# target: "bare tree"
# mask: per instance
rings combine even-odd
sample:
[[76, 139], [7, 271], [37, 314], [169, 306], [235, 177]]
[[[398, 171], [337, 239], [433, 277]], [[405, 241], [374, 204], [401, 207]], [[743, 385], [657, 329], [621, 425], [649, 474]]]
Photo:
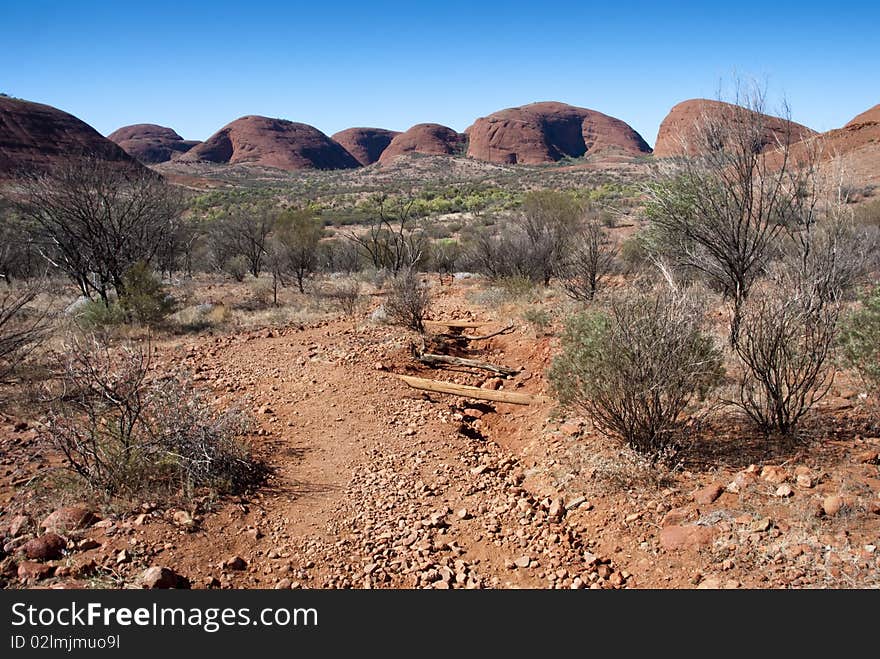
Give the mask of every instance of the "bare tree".
[[616, 251], [611, 244], [606, 233], [596, 219], [589, 219], [571, 239], [566, 258], [561, 270], [563, 287], [568, 295], [575, 300], [586, 301], [594, 299], [599, 283], [614, 267]]
[[278, 210], [264, 204], [253, 207], [241, 205], [229, 209], [212, 223], [211, 230], [215, 254], [221, 268], [232, 258], [240, 255], [247, 261], [249, 272], [257, 278], [263, 270], [264, 260], [267, 254], [267, 241], [276, 224], [279, 215]]
[[816, 198], [812, 181], [816, 171], [809, 158], [798, 160], [793, 157], [792, 146], [800, 137], [785, 107], [780, 130], [771, 130], [770, 122], [778, 122], [765, 114], [765, 95], [762, 90], [753, 88], [745, 91], [738, 89], [734, 103], [714, 106], [695, 122], [692, 140], [684, 144], [685, 151], [694, 155], [662, 164], [658, 180], [648, 188], [648, 213], [669, 253], [682, 265], [700, 272], [732, 302], [730, 342], [736, 344], [743, 306], [755, 282], [763, 273], [772, 255], [777, 239], [786, 227], [812, 212]]
[[124, 274], [137, 261], [151, 261], [172, 229], [182, 209], [182, 196], [149, 170], [136, 170], [94, 159], [86, 158], [69, 161], [47, 175], [30, 177], [24, 181], [25, 202], [21, 211], [34, 223], [36, 248], [47, 261], [68, 275], [88, 298], [97, 295], [106, 303], [112, 289], [119, 296], [125, 295]]
[[386, 195], [381, 195], [374, 199], [370, 222], [364, 232], [350, 231], [346, 237], [361, 247], [375, 268], [390, 270], [395, 275], [403, 269], [415, 267], [423, 258], [427, 244], [427, 238], [421, 228], [417, 225], [413, 210], [416, 199], [390, 198]]

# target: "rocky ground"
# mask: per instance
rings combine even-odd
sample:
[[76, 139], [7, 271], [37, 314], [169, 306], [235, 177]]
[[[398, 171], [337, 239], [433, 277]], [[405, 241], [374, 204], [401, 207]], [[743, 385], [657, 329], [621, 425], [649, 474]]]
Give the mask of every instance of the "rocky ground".
[[[411, 390], [394, 375], [405, 373], [507, 390], [546, 394], [545, 370], [554, 351], [553, 339], [521, 328], [483, 343], [478, 357], [524, 369], [512, 378], [498, 379], [463, 370], [425, 368], [412, 360], [406, 331], [369, 322], [335, 319], [226, 334], [173, 337], [160, 343], [157, 368], [185, 365], [221, 405], [246, 401], [259, 423], [252, 444], [274, 469], [266, 488], [234, 500], [197, 500], [184, 507], [165, 509], [147, 501], [132, 509], [102, 509], [76, 501], [53, 512], [33, 485], [57, 461], [37, 444], [33, 418], [0, 417], [0, 532], [3, 536], [2, 578], [7, 587], [380, 588], [654, 588], [877, 587], [880, 583], [880, 469], [880, 439], [854, 393], [838, 390], [825, 406], [837, 425], [803, 445], [774, 453], [727, 450], [721, 436], [709, 444], [722, 458], [689, 463], [661, 478], [594, 432], [584, 419], [563, 415], [546, 395], [528, 406], [484, 402]], [[442, 318], [477, 318], [490, 330], [501, 326], [501, 314], [469, 304], [457, 284], [438, 296], [433, 313]]]

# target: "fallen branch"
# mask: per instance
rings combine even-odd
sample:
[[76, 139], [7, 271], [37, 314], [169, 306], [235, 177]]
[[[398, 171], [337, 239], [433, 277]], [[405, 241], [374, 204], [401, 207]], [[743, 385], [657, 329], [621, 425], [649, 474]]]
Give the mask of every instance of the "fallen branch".
[[427, 326], [433, 326], [446, 327], [452, 330], [475, 329], [484, 326], [486, 323], [470, 321], [426, 321], [423, 322]]
[[516, 375], [521, 370], [496, 365], [486, 362], [446, 355], [421, 352], [414, 354], [417, 360], [427, 365], [448, 364], [480, 369], [507, 376]]
[[434, 335], [438, 338], [449, 339], [463, 339], [469, 341], [477, 341], [484, 340], [512, 332], [515, 328], [515, 326], [511, 324], [501, 329], [486, 335], [466, 335], [458, 333], [449, 333]]
[[522, 405], [528, 405], [540, 400], [534, 396], [527, 394], [483, 389], [476, 387], [403, 375], [396, 376], [412, 388], [426, 391], [449, 394], [482, 400], [501, 402]]

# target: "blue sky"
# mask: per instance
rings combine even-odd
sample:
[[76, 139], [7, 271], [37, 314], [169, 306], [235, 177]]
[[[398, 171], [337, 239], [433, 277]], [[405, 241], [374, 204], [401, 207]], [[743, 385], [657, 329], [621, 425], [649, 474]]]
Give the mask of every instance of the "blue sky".
[[821, 131], [837, 127], [880, 101], [880, 3], [753, 2], [539, 2], [416, 2], [198, 2], [0, 0], [0, 91], [70, 111], [105, 134], [125, 124], [148, 122], [171, 126], [187, 139], [203, 139], [228, 122], [247, 113], [275, 116], [311, 124], [329, 134], [350, 126], [377, 126], [401, 130], [420, 122], [439, 122], [463, 131], [475, 118], [503, 108], [543, 100], [557, 100], [598, 110], [627, 121], [653, 145], [659, 123], [673, 104], [692, 97], [717, 97], [719, 84], [736, 76], [758, 79], [768, 87], [771, 107], [786, 97], [795, 120]]

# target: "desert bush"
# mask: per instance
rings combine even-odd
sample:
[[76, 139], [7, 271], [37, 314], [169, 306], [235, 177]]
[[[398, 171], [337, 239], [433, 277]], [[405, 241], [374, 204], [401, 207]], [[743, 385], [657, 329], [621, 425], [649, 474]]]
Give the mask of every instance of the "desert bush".
[[224, 271], [237, 282], [242, 282], [244, 279], [248, 271], [248, 263], [246, 258], [240, 254], [236, 256], [233, 256], [226, 260], [223, 267]]
[[176, 303], [174, 299], [165, 289], [162, 283], [146, 262], [139, 262], [130, 268], [124, 276], [125, 293], [119, 298], [119, 305], [129, 318], [144, 324], [152, 325], [162, 321], [175, 310]]
[[655, 289], [645, 292], [628, 291], [612, 298], [607, 309], [580, 314], [569, 319], [562, 340], [562, 353], [554, 360], [550, 373], [551, 382], [561, 403], [585, 410], [600, 430], [617, 437], [636, 451], [655, 458], [675, 446], [676, 432], [683, 422], [683, 413], [694, 402], [703, 399], [719, 382], [723, 371], [721, 351], [703, 329], [703, 305], [698, 297], [663, 289]]
[[567, 252], [567, 256], [561, 268], [561, 277], [563, 288], [568, 296], [579, 301], [590, 301], [595, 297], [600, 281], [612, 271], [616, 252], [611, 245], [606, 233], [597, 221], [592, 220], [587, 222], [573, 237]]
[[394, 323], [399, 324], [421, 333], [425, 331], [424, 322], [430, 303], [430, 296], [427, 286], [422, 282], [418, 273], [412, 269], [404, 269], [391, 280], [390, 292], [384, 306], [388, 315]]
[[522, 311], [522, 318], [534, 328], [538, 333], [546, 334], [551, 325], [551, 315], [547, 310], [541, 307], [531, 306]]
[[877, 286], [863, 298], [861, 307], [849, 313], [842, 321], [839, 341], [843, 363], [848, 367], [857, 371], [867, 384], [873, 387], [875, 391], [880, 391], [880, 286]]
[[74, 339], [66, 346], [62, 377], [63, 393], [52, 401], [47, 419], [40, 432], [44, 440], [64, 456], [66, 466], [91, 490], [108, 497], [148, 495], [154, 497], [190, 495], [202, 487], [218, 492], [239, 492], [253, 484], [260, 477], [260, 468], [241, 439], [248, 427], [248, 417], [231, 407], [217, 412], [184, 375], [174, 374], [161, 377], [150, 377], [150, 347], [123, 346], [116, 351], [95, 337]]
[[347, 280], [342, 282], [337, 283], [328, 291], [327, 296], [334, 300], [344, 315], [349, 318], [353, 318], [356, 314], [362, 303], [361, 288], [360, 282], [356, 280]]
[[87, 300], [77, 308], [74, 318], [78, 326], [85, 331], [103, 331], [124, 324], [126, 319], [126, 312], [114, 301]]
[[809, 292], [782, 290], [772, 287], [743, 306], [739, 339], [733, 349], [745, 367], [740, 378], [738, 404], [748, 416], [764, 432], [790, 436], [794, 435], [801, 420], [828, 391], [833, 377], [829, 356], [835, 341], [839, 307], [835, 304], [828, 304]]
[[45, 337], [47, 328], [45, 311], [30, 308], [39, 293], [35, 284], [21, 288], [6, 288], [0, 295], [0, 382], [16, 368], [25, 354]]

